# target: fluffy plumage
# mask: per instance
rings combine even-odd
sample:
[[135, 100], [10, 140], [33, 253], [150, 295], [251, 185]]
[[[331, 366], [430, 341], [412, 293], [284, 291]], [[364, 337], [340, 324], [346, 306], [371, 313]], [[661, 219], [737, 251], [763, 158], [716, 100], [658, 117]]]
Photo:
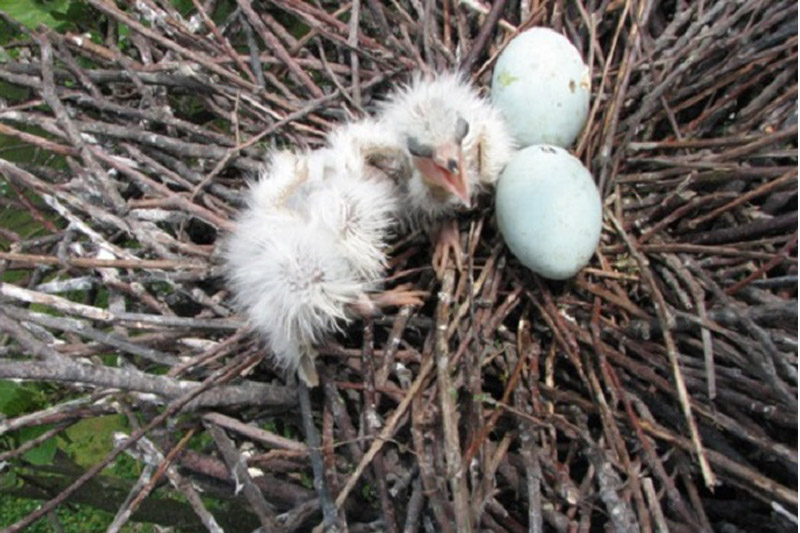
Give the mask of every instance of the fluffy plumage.
[[318, 380], [314, 364], [316, 353], [314, 347], [352, 318], [354, 309], [369, 309], [371, 304], [366, 292], [374, 289], [383, 272], [385, 242], [396, 209], [393, 185], [370, 172], [353, 150], [336, 151], [325, 149], [301, 154], [286, 151], [274, 153], [259, 180], [251, 185], [246, 206], [237, 221], [235, 230], [228, 240], [225, 255], [228, 278], [236, 301], [255, 329], [265, 336], [279, 364], [290, 371], [297, 371], [300, 378], [313, 387]]
[[[399, 138], [396, 131], [378, 119], [367, 118], [359, 121], [344, 124], [333, 129], [327, 136], [327, 146], [336, 153], [347, 153], [349, 157], [357, 158], [362, 161], [370, 171], [401, 186], [411, 175], [411, 166], [412, 162]], [[399, 199], [402, 190], [398, 189], [397, 194]]]
[[410, 84], [393, 93], [382, 106], [378, 128], [394, 135], [394, 143], [411, 163], [408, 178], [403, 185], [403, 209], [424, 225], [454, 212], [463, 205], [469, 206], [476, 195], [487, 185], [494, 184], [514, 149], [514, 143], [500, 114], [466, 81], [455, 73], [443, 73], [431, 78], [417, 74]]

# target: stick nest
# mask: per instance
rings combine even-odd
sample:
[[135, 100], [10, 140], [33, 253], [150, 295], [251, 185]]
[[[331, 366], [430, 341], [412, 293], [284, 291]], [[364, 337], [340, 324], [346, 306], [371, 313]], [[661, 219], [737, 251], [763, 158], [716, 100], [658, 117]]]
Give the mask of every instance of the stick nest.
[[[100, 470], [126, 452], [134, 456], [142, 476], [112, 502], [116, 528], [131, 518], [212, 531], [309, 531], [322, 523], [330, 531], [675, 531], [795, 531], [797, 507], [797, 3], [788, 1], [616, 1], [376, 2], [199, 2], [181, 15], [167, 1], [114, 2], [89, 0], [85, 10], [107, 21], [101, 38], [24, 28], [8, 17], [1, 23], [19, 32], [1, 65], [0, 133], [6, 146], [0, 156], [3, 213], [25, 214], [1, 227], [0, 377], [52, 382], [49, 408], [0, 419], [0, 433], [48, 423], [43, 441], [91, 417], [122, 412], [129, 428], [106, 457], [79, 473], [53, 465], [46, 479], [62, 481], [37, 495], [49, 502], [10, 529], [19, 531], [63, 502], [91, 500], [89, 486], [105, 479]], [[486, 87], [495, 57], [515, 33], [539, 24], [569, 36], [593, 69], [590, 119], [574, 151], [595, 176], [605, 204], [601, 245], [589, 266], [570, 282], [548, 282], [530, 273], [509, 254], [496, 230], [490, 203], [460, 219], [468, 268], [434, 279], [426, 235], [400, 235], [392, 249], [387, 288], [404, 283], [431, 294], [424, 307], [397, 309], [369, 323], [356, 322], [321, 351], [322, 386], [310, 392], [285, 381], [232, 308], [221, 276], [218, 247], [240, 204], [240, 191], [273, 146], [317, 147], [328, 130], [343, 120], [369, 113], [378, 99], [413, 70], [464, 69], [478, 86]], [[0, 450], [14, 472], [36, 472], [22, 456], [36, 441]], [[170, 512], [158, 515], [158, 504], [168, 499]]]

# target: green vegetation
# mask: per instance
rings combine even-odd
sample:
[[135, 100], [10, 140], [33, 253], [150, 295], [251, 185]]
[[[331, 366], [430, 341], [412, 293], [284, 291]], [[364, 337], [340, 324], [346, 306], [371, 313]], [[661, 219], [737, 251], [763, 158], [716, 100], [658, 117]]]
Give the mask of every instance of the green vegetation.
[[10, 17], [23, 24], [30, 29], [35, 29], [42, 25], [58, 30], [65, 30], [69, 28], [71, 20], [75, 20], [83, 9], [84, 3], [73, 0], [6, 0], [3, 4], [2, 8]]
[[[88, 533], [105, 531], [113, 519], [112, 514], [84, 505], [75, 505], [71, 504], [55, 510], [58, 522], [66, 533]], [[22, 519], [40, 506], [39, 501], [8, 495], [4, 495], [0, 500], [0, 528], [4, 528]], [[27, 528], [25, 533], [57, 533], [57, 530], [48, 518], [43, 518]], [[136, 524], [122, 530], [130, 532], [137, 531], [154, 531], [149, 525], [146, 529], [141, 528]]]

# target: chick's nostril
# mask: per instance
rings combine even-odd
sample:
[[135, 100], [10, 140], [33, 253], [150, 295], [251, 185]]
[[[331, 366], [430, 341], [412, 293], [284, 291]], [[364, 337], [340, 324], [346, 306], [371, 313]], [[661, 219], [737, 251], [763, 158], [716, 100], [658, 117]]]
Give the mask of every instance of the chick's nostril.
[[447, 169], [448, 169], [450, 173], [455, 173], [458, 169], [458, 164], [456, 160], [454, 159], [449, 159], [447, 162]]

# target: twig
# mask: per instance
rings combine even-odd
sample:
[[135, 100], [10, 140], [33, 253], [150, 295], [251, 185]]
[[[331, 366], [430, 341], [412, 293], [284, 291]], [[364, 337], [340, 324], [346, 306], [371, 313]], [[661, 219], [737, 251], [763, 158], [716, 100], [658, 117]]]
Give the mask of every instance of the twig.
[[436, 309], [436, 327], [434, 341], [434, 357], [436, 361], [438, 393], [443, 421], [445, 455], [447, 466], [447, 476], [453, 496], [456, 527], [459, 532], [468, 533], [472, 531], [472, 525], [466, 476], [467, 470], [463, 467], [458, 430], [457, 411], [454, 399], [455, 392], [450, 375], [450, 361], [446, 335], [450, 318], [450, 309], [455, 277], [454, 269], [447, 269], [444, 275]]
[[326, 532], [333, 533], [338, 532], [337, 519], [338, 509], [331, 496], [325, 476], [325, 468], [320, 451], [320, 437], [314, 423], [308, 387], [302, 382], [298, 388], [303, 427], [310, 456], [314, 478], [314, 487], [320, 499], [323, 515], [323, 524]]
[[419, 529], [419, 523], [424, 497], [421, 481], [416, 477], [413, 484], [412, 493], [407, 508], [405, 525], [402, 533], [416, 533]]
[[234, 360], [226, 367], [211, 375], [198, 387], [185, 393], [169, 404], [165, 410], [144, 426], [132, 433], [130, 437], [118, 445], [102, 460], [91, 467], [57, 496], [45, 503], [36, 510], [7, 528], [8, 533], [17, 533], [22, 531], [37, 520], [53, 510], [87, 482], [94, 477], [124, 451], [149, 431], [163, 423], [196, 397], [215, 385], [220, 376], [241, 362]]
[[[740, 480], [744, 481], [750, 492], [757, 495], [756, 490], [764, 492], [786, 504], [796, 506], [798, 502], [798, 496], [797, 492], [786, 487], [763, 475], [759, 472], [729, 459], [722, 454], [712, 450], [707, 450], [708, 458], [719, 468], [725, 472], [733, 475]], [[665, 440], [687, 450], [693, 449], [694, 445], [687, 439], [673, 434], [664, 428], [642, 420], [642, 427], [650, 434], [657, 438]]]
[[276, 56], [284, 62], [293, 74], [309, 91], [316, 98], [322, 98], [324, 94], [308, 75], [294, 60], [280, 42], [261, 20], [252, 7], [251, 0], [236, 0], [239, 6], [248, 18], [248, 23], [252, 23], [258, 30], [261, 37], [267, 45], [272, 49]]
[[433, 358], [428, 358], [423, 361], [418, 374], [402, 401], [387, 420], [383, 428], [374, 441], [359, 463], [356, 469], [350, 476], [347, 482], [337, 497], [336, 502], [336, 506], [341, 508], [350, 493], [355, 486], [358, 480], [377, 453], [394, 432], [398, 423], [413, 399], [418, 392], [425, 383], [428, 376], [433, 367]]
[[360, 17], [360, 8], [361, 4], [360, 0], [352, 0], [350, 18], [350, 24], [348, 38], [348, 43], [351, 48], [350, 55], [351, 67], [352, 95], [354, 102], [357, 107], [361, 107], [361, 94], [360, 67], [358, 54], [354, 51], [357, 49]]
[[[364, 321], [362, 348], [362, 366], [365, 371], [364, 410], [365, 432], [368, 437], [374, 437], [375, 432], [380, 426], [377, 410], [375, 384], [376, 379], [375, 372], [373, 346], [374, 340], [373, 321], [367, 317]], [[383, 514], [384, 530], [390, 533], [397, 533], [397, 527], [394, 507], [390, 499], [386, 481], [386, 470], [384, 466], [383, 455], [380, 451], [375, 454], [372, 464]]]
[[283, 449], [303, 454], [308, 454], [308, 449], [307, 445], [296, 441], [273, 433], [262, 428], [257, 428], [220, 413], [211, 412], [203, 415], [203, 419], [216, 425], [236, 432], [246, 437], [276, 448]]
[[[147, 496], [155, 489], [156, 485], [166, 472], [172, 481], [178, 475], [171, 464], [177, 454], [184, 449], [195, 432], [194, 428], [190, 429], [166, 457], [144, 436], [137, 444], [141, 448], [145, 448], [146, 462], [145, 467], [136, 485], [131, 491], [128, 498], [119, 509], [114, 519], [107, 529], [107, 533], [118, 533], [125, 523], [129, 520]], [[196, 505], [200, 500], [195, 491], [193, 501], [193, 507], [212, 531], [222, 532], [214, 519], [202, 504]], [[159, 463], [157, 469], [155, 462]]]
[[[107, 259], [74, 257], [65, 259], [67, 265], [83, 268], [136, 268], [152, 270], [205, 270], [209, 268], [207, 264], [195, 262], [155, 259]], [[8, 252], [0, 252], [0, 260], [5, 260], [40, 265], [44, 264], [55, 265], [65, 264], [60, 257]]]
[[725, 289], [725, 292], [730, 295], [734, 294], [760, 276], [765, 274], [788, 259], [788, 255], [797, 247], [798, 241], [798, 231], [795, 231], [789, 238], [786, 243], [776, 255], [769, 261], [749, 275], [732, 286]]
[[495, 0], [477, 36], [473, 42], [467, 54], [461, 62], [458, 68], [463, 72], [470, 72], [474, 64], [485, 47], [487, 42], [495, 27], [505, 6], [505, 0]]
[[93, 176], [100, 184], [107, 198], [117, 213], [124, 213], [126, 209], [125, 203], [115, 186], [88, 150], [77, 127], [69, 117], [66, 109], [57, 96], [52, 68], [52, 47], [46, 33], [38, 36], [41, 52], [42, 86], [43, 96], [55, 114], [58, 122], [66, 133], [69, 139], [79, 151], [82, 160]]
[[[24, 442], [14, 449], [1, 453], [0, 454], [0, 462], [6, 462], [12, 459], [17, 458], [28, 451], [37, 447], [49, 439], [58, 435], [68, 428], [72, 424], [68, 422], [62, 422], [47, 430], [40, 435]], [[0, 434], [4, 433], [3, 428], [0, 426]]]
[[218, 425], [205, 421], [204, 425], [211, 435], [220, 451], [227, 465], [236, 486], [236, 491], [243, 490], [244, 494], [265, 530], [280, 532], [284, 530], [277, 522], [274, 511], [261, 492], [254, 484], [241, 453], [237, 450], [234, 443]]
[[57, 318], [40, 313], [30, 312], [14, 306], [6, 306], [3, 311], [7, 315], [17, 320], [35, 323], [53, 329], [72, 332], [78, 335], [87, 337], [103, 344], [117, 348], [125, 352], [142, 357], [159, 364], [172, 366], [179, 362], [178, 358], [169, 354], [133, 343], [113, 333], [107, 333], [94, 329], [85, 322], [69, 318]]
[[704, 450], [690, 404], [690, 399], [679, 365], [676, 346], [673, 338], [669, 331], [672, 321], [665, 301], [654, 280], [649, 268], [647, 260], [643, 257], [615, 217], [607, 215], [639, 264], [643, 278], [648, 284], [655, 299], [655, 309], [663, 331], [668, 356], [672, 367], [673, 377], [685, 418], [691, 434], [697, 457], [706, 485], [710, 490], [716, 483], [714, 475], [704, 454]]

